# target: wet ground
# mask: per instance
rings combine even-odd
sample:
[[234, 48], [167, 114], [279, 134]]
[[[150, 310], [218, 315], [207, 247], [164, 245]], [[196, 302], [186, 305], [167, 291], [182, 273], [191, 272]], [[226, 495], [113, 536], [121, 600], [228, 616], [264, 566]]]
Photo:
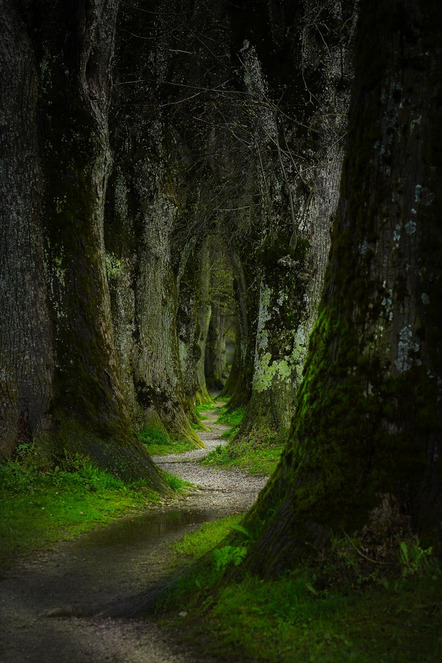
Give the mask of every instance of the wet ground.
[[[106, 528], [95, 531], [70, 542], [64, 542], [47, 551], [17, 564], [0, 583], [0, 663], [170, 663], [196, 663], [198, 658], [178, 646], [151, 621], [89, 618], [77, 616], [95, 612], [103, 605], [129, 597], [158, 582], [170, 573], [171, 543], [184, 534], [194, 530], [202, 523], [227, 515], [245, 512], [253, 503], [267, 479], [260, 477], [251, 477], [240, 472], [228, 472], [205, 467], [197, 462], [209, 450], [198, 450], [179, 455], [154, 458], [167, 471], [200, 485], [180, 500], [167, 500], [147, 513], [120, 520]], [[220, 443], [220, 435], [226, 427], [213, 425], [217, 413], [211, 411], [209, 424], [213, 429], [200, 435], [211, 449]]]

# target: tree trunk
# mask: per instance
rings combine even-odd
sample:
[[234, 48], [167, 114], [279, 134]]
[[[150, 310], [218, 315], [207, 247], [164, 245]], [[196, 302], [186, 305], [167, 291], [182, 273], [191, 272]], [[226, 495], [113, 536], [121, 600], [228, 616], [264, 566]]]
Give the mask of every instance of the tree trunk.
[[[227, 232], [224, 237], [222, 234], [210, 238], [210, 297], [212, 310], [205, 353], [205, 370], [207, 383], [210, 389], [217, 391], [222, 390], [225, 380], [225, 375], [227, 364], [226, 341], [234, 343], [236, 327], [236, 309], [233, 287], [233, 280], [232, 261], [228, 254]], [[230, 357], [230, 363], [232, 363], [232, 357]]]
[[114, 187], [109, 199], [110, 218], [106, 226], [106, 241], [110, 262], [113, 254], [118, 262], [113, 288], [115, 301], [125, 302], [124, 308], [113, 307], [116, 327], [120, 330], [119, 350], [125, 383], [139, 426], [164, 427], [173, 438], [192, 440], [198, 447], [202, 444], [188, 422], [194, 413], [185, 393], [180, 367], [176, 321], [178, 304], [177, 263], [173, 254], [173, 243], [181, 202], [179, 194], [176, 190], [168, 148], [168, 132], [162, 108], [163, 99], [161, 86], [171, 67], [171, 57], [167, 38], [149, 40], [148, 35], [172, 32], [178, 20], [173, 13], [159, 8], [158, 16], [145, 11], [136, 4], [123, 8], [119, 21], [118, 63], [121, 77], [117, 82], [117, 94], [114, 102], [112, 147], [115, 155]]
[[226, 340], [225, 335], [226, 321], [225, 317], [216, 304], [212, 304], [212, 314], [210, 322], [206, 350], [205, 362], [206, 370], [206, 378], [210, 389], [221, 391], [224, 385], [223, 377], [226, 367]]
[[46, 276], [43, 239], [40, 225], [43, 187], [37, 121], [38, 71], [26, 24], [16, 2], [2, 2], [0, 12], [0, 63], [2, 74], [0, 81], [0, 93], [3, 117], [1, 134], [0, 223], [0, 262], [1, 266], [0, 303], [0, 456], [9, 454], [18, 443], [29, 443], [36, 434], [48, 427], [48, 408], [52, 393], [52, 381], [54, 368], [53, 343], [46, 293]]
[[[331, 225], [338, 201], [339, 184], [343, 155], [343, 140], [346, 132], [351, 74], [349, 46], [355, 21], [354, 3], [346, 2], [329, 4], [309, 1], [294, 10], [294, 17], [287, 13], [285, 20], [294, 23], [296, 29], [284, 30], [282, 24], [275, 25], [272, 15], [267, 19], [272, 27], [268, 39], [273, 49], [278, 52], [285, 68], [290, 68], [290, 75], [278, 74], [285, 82], [284, 95], [288, 97], [287, 105], [277, 98], [270, 76], [274, 62], [267, 63], [265, 52], [250, 47], [241, 51], [243, 65], [248, 77], [249, 94], [268, 100], [256, 112], [256, 147], [259, 158], [258, 179], [262, 204], [262, 226], [256, 260], [259, 282], [259, 308], [256, 331], [252, 390], [241, 431], [246, 434], [252, 428], [269, 428], [284, 436], [288, 435], [307, 350], [309, 336], [315, 319], [329, 251]], [[305, 103], [292, 110], [289, 100], [296, 95], [303, 97]], [[325, 31], [322, 39], [318, 40], [318, 32]]]
[[440, 186], [442, 143], [439, 121], [441, 108], [440, 75], [442, 60], [440, 36], [433, 26], [441, 24], [442, 14], [440, 4], [423, 0], [412, 5], [404, 0], [391, 0], [362, 6], [355, 63], [356, 77], [338, 214], [333, 233], [331, 255], [317, 322], [312, 337], [289, 444], [279, 466], [248, 519], [250, 528], [264, 522], [250, 562], [260, 572], [270, 573], [293, 564], [300, 555], [325, 544], [331, 532], [351, 534], [368, 524], [380, 526], [387, 517], [386, 507], [405, 515], [424, 541], [441, 542], [442, 503], [440, 472], [442, 355], [440, 333], [442, 283], [440, 272], [442, 241], [439, 221], [441, 202]]
[[237, 305], [237, 329], [234, 355], [231, 371], [221, 394], [231, 396], [228, 406], [229, 412], [247, 404], [250, 398], [253, 369], [253, 352], [255, 336], [255, 318], [254, 314], [256, 310], [257, 298], [255, 290], [251, 285], [251, 274], [246, 272], [247, 266], [242, 263], [239, 254], [235, 251], [232, 256], [232, 260], [234, 279], [234, 288]]
[[[24, 288], [34, 276], [37, 310], [32, 322], [19, 323], [24, 331], [23, 340], [33, 354], [16, 382], [19, 424], [49, 458], [63, 457], [67, 452], [84, 454], [100, 465], [125, 478], [146, 478], [154, 487], [163, 488], [164, 484], [132, 428], [121, 390], [113, 340], [109, 295], [105, 273], [103, 235], [104, 200], [111, 157], [107, 124], [115, 23], [118, 1], [93, 0], [77, 3], [74, 9], [62, 2], [51, 3], [42, 1], [21, 9], [32, 39], [33, 61], [20, 25], [18, 35], [25, 54], [24, 73], [19, 81], [30, 96], [30, 115], [20, 120], [29, 140], [30, 167], [14, 173], [14, 191], [30, 190], [27, 173], [31, 171], [34, 184], [40, 161], [44, 177], [41, 200], [34, 201], [38, 189], [25, 197], [19, 211], [11, 195], [11, 206], [21, 215], [14, 227], [8, 224], [10, 246], [23, 251], [23, 264], [31, 250], [36, 252], [26, 267], [29, 272], [22, 285], [12, 288], [20, 299], [13, 306], [22, 318], [28, 314], [32, 291]], [[18, 88], [12, 87], [10, 98], [13, 112]], [[39, 72], [38, 103], [35, 107], [36, 84], [35, 71]], [[36, 399], [32, 393], [40, 394], [39, 415], [34, 410]], [[30, 234], [17, 244], [17, 230]], [[20, 337], [15, 337], [15, 353], [22, 350]], [[17, 142], [14, 156], [24, 149]], [[25, 391], [22, 385], [32, 383], [36, 386]], [[23, 277], [19, 269], [10, 279]], [[17, 17], [8, 6], [11, 16], [17, 25]], [[37, 126], [40, 140], [38, 147], [35, 139]], [[50, 325], [45, 310], [46, 301], [49, 309]], [[7, 313], [11, 308], [11, 301], [5, 303]], [[47, 287], [42, 293], [44, 275]], [[47, 274], [43, 270], [43, 255]], [[32, 210], [30, 195], [34, 198]]]
[[178, 329], [181, 370], [186, 396], [193, 405], [208, 402], [210, 398], [207, 388], [204, 367], [204, 362], [209, 325], [211, 319], [210, 286], [210, 255], [208, 249], [208, 241], [206, 237], [200, 246], [187, 260], [187, 265], [179, 284], [179, 305], [177, 325]]

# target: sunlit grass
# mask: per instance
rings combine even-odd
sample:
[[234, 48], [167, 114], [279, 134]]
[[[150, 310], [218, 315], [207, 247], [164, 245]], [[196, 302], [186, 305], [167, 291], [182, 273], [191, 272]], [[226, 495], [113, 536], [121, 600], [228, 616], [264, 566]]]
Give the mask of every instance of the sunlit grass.
[[195, 532], [184, 536], [182, 539], [172, 544], [174, 555], [173, 564], [180, 566], [189, 561], [193, 561], [203, 556], [208, 552], [216, 545], [231, 531], [233, 526], [239, 523], [244, 515], [233, 515], [222, 519], [210, 522], [205, 524]]
[[204, 412], [210, 411], [218, 409], [218, 407], [214, 401], [211, 401], [197, 405], [196, 410], [197, 415], [204, 419], [207, 419], [203, 415]]
[[217, 421], [221, 423], [235, 427], [239, 426], [244, 418], [245, 410], [245, 406], [238, 408], [232, 412], [228, 412], [226, 407], [221, 408], [219, 412], [220, 415]]
[[219, 466], [228, 469], [239, 469], [247, 472], [252, 475], [267, 475], [272, 473], [276, 467], [284, 447], [284, 442], [276, 432], [267, 428], [255, 429], [244, 435], [240, 435], [238, 425], [225, 432], [222, 436], [230, 441], [224, 446], [220, 445], [213, 450], [202, 463]]
[[159, 496], [142, 482], [130, 486], [108, 473], [98, 469], [84, 459], [80, 462], [77, 458], [78, 467], [72, 471], [66, 471], [58, 467], [50, 471], [41, 471], [31, 465], [15, 461], [0, 465], [0, 568], [8, 565], [13, 559], [27, 554], [36, 549], [44, 548], [59, 540], [68, 539], [97, 526], [105, 524], [120, 515], [142, 509], [145, 505], [159, 500]]

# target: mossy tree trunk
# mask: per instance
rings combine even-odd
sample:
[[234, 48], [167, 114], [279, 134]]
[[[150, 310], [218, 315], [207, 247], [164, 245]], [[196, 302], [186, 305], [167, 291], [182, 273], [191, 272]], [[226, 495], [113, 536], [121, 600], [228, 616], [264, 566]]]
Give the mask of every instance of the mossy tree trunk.
[[210, 296], [212, 311], [208, 333], [205, 357], [205, 370], [207, 383], [210, 389], [216, 391], [222, 390], [225, 380], [225, 373], [227, 366], [226, 341], [234, 343], [236, 327], [236, 309], [233, 287], [233, 273], [228, 244], [227, 230], [224, 234], [210, 237]]
[[216, 304], [212, 304], [212, 313], [209, 327], [205, 358], [206, 374], [207, 383], [212, 390], [222, 390], [224, 384], [223, 377], [226, 367], [226, 339], [225, 335], [226, 319], [222, 312]]
[[[308, 1], [278, 14], [263, 10], [255, 15], [254, 21], [268, 23], [271, 27], [266, 37], [266, 50], [261, 42], [240, 50], [248, 93], [267, 102], [255, 109], [255, 144], [262, 219], [258, 246], [255, 251], [256, 277], [259, 282], [259, 301], [254, 352], [252, 389], [241, 430], [243, 434], [254, 428], [266, 427], [285, 437], [289, 430], [306, 355], [309, 335], [314, 323], [330, 246], [330, 229], [337, 204], [351, 80], [350, 43], [356, 19], [354, 2], [322, 3]], [[275, 61], [268, 59], [267, 50], [272, 50], [282, 66], [274, 72]], [[298, 103], [293, 107], [295, 97]]]
[[[112, 179], [114, 185], [108, 199], [109, 217], [105, 227], [105, 242], [108, 254], [110, 272], [114, 272], [112, 288], [114, 323], [119, 330], [118, 351], [123, 369], [123, 382], [139, 425], [163, 428], [175, 439], [190, 439], [198, 446], [201, 442], [190, 426], [189, 419], [193, 417], [192, 405], [186, 395], [180, 366], [177, 330], [179, 257], [175, 255], [174, 239], [181, 207], [185, 198], [176, 187], [173, 171], [174, 158], [168, 153], [169, 132], [163, 109], [164, 98], [163, 83], [168, 76], [173, 77], [170, 39], [180, 23], [179, 16], [163, 3], [159, 3], [158, 14], [145, 11], [135, 3], [122, 9], [119, 18], [118, 68], [119, 74], [113, 108], [112, 144], [115, 163]], [[161, 38], [148, 38], [160, 34]]]
[[256, 289], [252, 284], [253, 272], [249, 265], [243, 263], [238, 252], [234, 251], [232, 255], [232, 261], [234, 280], [234, 287], [236, 303], [236, 337], [234, 354], [231, 371], [221, 394], [231, 396], [228, 406], [229, 412], [246, 405], [250, 398], [253, 373], [253, 360], [257, 306], [258, 300]]
[[[19, 82], [29, 94], [30, 112], [27, 122], [37, 121], [35, 128], [28, 125], [30, 171], [35, 182], [35, 171], [41, 165], [43, 187], [39, 190], [40, 197], [30, 209], [27, 195], [20, 210], [19, 221], [11, 230], [11, 240], [18, 230], [24, 234], [21, 242], [25, 253], [36, 250], [25, 283], [18, 288], [19, 300], [13, 307], [23, 307], [20, 316], [26, 315], [33, 288], [37, 293], [38, 312], [34, 319], [35, 341], [28, 322], [22, 326], [34, 357], [28, 364], [26, 382], [34, 381], [47, 395], [41, 399], [41, 415], [47, 425], [28, 431], [35, 443], [52, 459], [77, 452], [86, 455], [99, 465], [125, 478], [144, 478], [161, 490], [163, 482], [133, 430], [121, 390], [115, 352], [104, 258], [103, 231], [104, 200], [111, 158], [107, 126], [117, 0], [80, 2], [74, 8], [62, 2], [42, 1], [22, 8], [21, 16], [26, 22], [32, 44], [34, 63], [29, 67], [30, 47], [24, 43], [22, 28], [18, 34], [20, 42], [25, 46], [27, 74]], [[30, 185], [23, 170], [17, 173], [16, 195]], [[43, 278], [42, 255], [45, 267], [45, 293], [40, 291]], [[43, 301], [48, 305], [50, 324], [48, 328]], [[27, 426], [32, 421], [24, 408], [23, 420]], [[23, 287], [34, 275], [35, 281], [28, 291]], [[39, 140], [37, 160], [35, 134], [37, 127]], [[40, 375], [33, 366], [44, 362]], [[46, 344], [37, 356], [37, 343]], [[49, 374], [53, 378], [49, 389], [47, 385]], [[22, 278], [21, 271], [16, 271], [15, 278]]]
[[254, 568], [266, 574], [290, 566], [303, 555], [326, 544], [332, 533], [351, 535], [368, 524], [374, 529], [395, 512], [403, 515], [426, 542], [441, 544], [442, 501], [441, 484], [441, 397], [442, 361], [440, 327], [442, 284], [440, 272], [442, 237], [439, 219], [442, 199], [440, 189], [442, 138], [439, 123], [442, 102], [440, 80], [442, 53], [440, 44], [441, 6], [426, 0], [410, 3], [400, 0], [362, 5], [358, 31], [355, 66], [356, 77], [338, 213], [333, 232], [331, 255], [317, 321], [312, 337], [292, 430], [291, 439], [278, 468], [247, 520], [250, 527], [257, 527], [261, 532], [249, 559]]
[[204, 238], [199, 248], [194, 250], [187, 260], [187, 264], [184, 273], [179, 282], [179, 304], [177, 321], [181, 370], [186, 395], [191, 403], [196, 404], [207, 402], [211, 399], [207, 390], [204, 363], [207, 339], [212, 310], [210, 299], [210, 255], [208, 247], [208, 239]]
[[54, 367], [53, 342], [46, 292], [46, 276], [43, 239], [41, 226], [43, 178], [38, 140], [37, 107], [39, 76], [37, 64], [25, 21], [17, 3], [3, 1], [0, 10], [0, 65], [2, 73], [0, 80], [0, 95], [2, 107], [0, 196], [2, 201], [0, 208], [0, 413], [0, 456], [10, 454], [18, 443], [29, 443], [35, 435], [49, 425], [48, 409], [52, 394], [52, 384]]

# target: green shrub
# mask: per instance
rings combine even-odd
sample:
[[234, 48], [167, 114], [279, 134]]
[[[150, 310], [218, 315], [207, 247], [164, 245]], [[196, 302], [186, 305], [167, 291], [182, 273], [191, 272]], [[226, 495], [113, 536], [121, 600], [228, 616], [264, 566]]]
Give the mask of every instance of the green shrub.
[[224, 572], [229, 565], [239, 566], [247, 555], [247, 547], [243, 546], [235, 546], [227, 545], [221, 548], [216, 548], [213, 550], [214, 558], [214, 564], [217, 571]]

